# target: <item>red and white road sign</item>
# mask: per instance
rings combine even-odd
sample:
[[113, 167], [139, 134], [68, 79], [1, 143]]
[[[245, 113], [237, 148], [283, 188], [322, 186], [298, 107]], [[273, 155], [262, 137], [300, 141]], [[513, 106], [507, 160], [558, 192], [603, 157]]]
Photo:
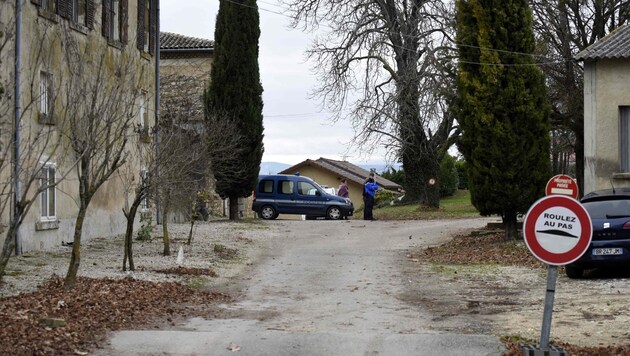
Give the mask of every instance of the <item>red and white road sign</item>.
[[531, 206], [524, 220], [523, 229], [524, 240], [528, 248], [534, 256], [543, 262], [552, 265], [566, 265], [578, 259], [589, 247], [592, 236], [592, 225], [590, 217], [585, 208], [575, 199], [562, 195], [551, 195], [540, 199]]
[[575, 199], [577, 199], [579, 192], [577, 182], [571, 177], [567, 175], [556, 175], [549, 180], [546, 186], [546, 196], [557, 194], [558, 195], [565, 195], [573, 197]]

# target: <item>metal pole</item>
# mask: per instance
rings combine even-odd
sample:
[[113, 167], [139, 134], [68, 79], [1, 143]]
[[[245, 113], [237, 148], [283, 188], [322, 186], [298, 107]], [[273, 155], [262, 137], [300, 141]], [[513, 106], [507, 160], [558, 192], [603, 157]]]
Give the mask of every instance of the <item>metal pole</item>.
[[556, 283], [558, 270], [558, 267], [554, 265], [548, 265], [547, 287], [546, 292], [542, 326], [540, 343], [543, 350], [548, 348], [549, 344], [551, 325], [552, 316], [555, 292]]
[[13, 174], [14, 184], [12, 224], [15, 224], [15, 254], [19, 256], [22, 252], [22, 242], [18, 222], [20, 218], [21, 211], [20, 204], [21, 197], [20, 174], [20, 159], [21, 131], [20, 123], [21, 111], [21, 82], [20, 78], [21, 66], [21, 49], [22, 17], [22, 0], [16, 0], [15, 18], [16, 22], [15, 47], [15, 71], [14, 75], [15, 85], [15, 106], [14, 129], [14, 170]]
[[[159, 144], [160, 106], [161, 97], [160, 84], [160, 59], [161, 53], [160, 49], [161, 45], [160, 40], [160, 1], [158, 0], [156, 2], [156, 47], [155, 51], [156, 55], [155, 78], [156, 87], [155, 114], [155, 125], [154, 129], [155, 143], [155, 188], [156, 192], [158, 191], [159, 177], [159, 162], [157, 161], [159, 158]], [[159, 225], [162, 223], [160, 197], [159, 193], [156, 193], [156, 224]]]

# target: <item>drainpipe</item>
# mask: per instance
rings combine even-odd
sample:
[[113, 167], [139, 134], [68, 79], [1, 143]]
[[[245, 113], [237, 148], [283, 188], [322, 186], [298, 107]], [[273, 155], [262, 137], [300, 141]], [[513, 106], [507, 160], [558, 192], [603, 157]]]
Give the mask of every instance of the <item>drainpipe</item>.
[[[21, 199], [20, 175], [20, 158], [21, 130], [20, 126], [21, 108], [20, 104], [21, 98], [21, 93], [20, 89], [21, 85], [20, 79], [21, 65], [21, 43], [22, 21], [22, 0], [17, 0], [15, 12], [16, 16], [15, 51], [15, 95], [14, 93], [15, 101], [14, 135], [14, 170], [13, 174], [14, 182], [14, 189], [12, 219], [12, 224], [17, 224], [20, 218], [21, 211], [20, 204]], [[20, 233], [19, 226], [16, 226], [15, 235], [15, 254], [19, 256], [22, 252], [22, 243]]]
[[[160, 40], [160, 1], [156, 0], [156, 39], [155, 43], [156, 45], [155, 54], [156, 52], [155, 67], [156, 98], [155, 103], [155, 131], [154, 135], [155, 149], [155, 158], [159, 158], [159, 135], [160, 113], [160, 58], [161, 54], [160, 47], [161, 47]], [[156, 194], [156, 224], [159, 225], [162, 223], [161, 212], [161, 207], [159, 194]], [[159, 164], [155, 164], [156, 184], [156, 190], [159, 183]]]

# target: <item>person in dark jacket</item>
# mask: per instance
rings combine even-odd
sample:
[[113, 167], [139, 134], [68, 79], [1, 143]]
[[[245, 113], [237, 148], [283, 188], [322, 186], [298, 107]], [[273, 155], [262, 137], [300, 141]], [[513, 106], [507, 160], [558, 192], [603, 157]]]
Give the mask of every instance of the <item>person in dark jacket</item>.
[[374, 201], [375, 194], [378, 189], [378, 185], [374, 182], [374, 174], [370, 172], [370, 175], [366, 181], [364, 185], [363, 200], [364, 198], [364, 220], [374, 220], [372, 212], [373, 211]]

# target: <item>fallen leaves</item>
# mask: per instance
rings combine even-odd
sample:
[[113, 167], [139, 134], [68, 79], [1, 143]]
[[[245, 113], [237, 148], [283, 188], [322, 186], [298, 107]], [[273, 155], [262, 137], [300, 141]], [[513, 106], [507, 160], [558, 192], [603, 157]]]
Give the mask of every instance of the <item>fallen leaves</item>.
[[[70, 354], [83, 355], [98, 346], [109, 331], [163, 321], [165, 314], [185, 316], [192, 312], [191, 306], [204, 306], [209, 303], [229, 301], [231, 298], [223, 294], [194, 290], [178, 283], [166, 282], [152, 282], [127, 279], [99, 279], [79, 278], [76, 287], [71, 290], [65, 290], [62, 278], [55, 277], [35, 292], [0, 299], [0, 355], [31, 355]], [[41, 320], [49, 321], [42, 324]]]

